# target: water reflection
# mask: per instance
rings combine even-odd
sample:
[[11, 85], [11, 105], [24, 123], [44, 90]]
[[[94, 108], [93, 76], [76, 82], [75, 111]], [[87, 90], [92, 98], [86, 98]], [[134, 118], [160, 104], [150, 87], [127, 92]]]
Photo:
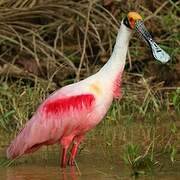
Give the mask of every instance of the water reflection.
[[63, 169], [55, 167], [45, 167], [43, 168], [35, 166], [26, 166], [24, 167], [20, 167], [6, 168], [2, 171], [0, 171], [0, 179], [13, 180], [20, 180], [41, 179], [46, 180], [51, 179], [70, 180], [78, 180], [78, 176], [79, 178], [80, 176], [76, 168], [77, 167], [70, 167], [66, 169]]
[[91, 159], [87, 161], [81, 160], [82, 163], [78, 163], [78, 167], [72, 166], [74, 167], [68, 167], [64, 169], [62, 169], [57, 165], [53, 164], [55, 165], [46, 164], [46, 166], [39, 164], [34, 165], [30, 164], [21, 164], [11, 167], [4, 168], [0, 168], [0, 180], [32, 180], [36, 179], [39, 180], [39, 179], [46, 180], [52, 179], [65, 180], [81, 180], [87, 179], [85, 180], [100, 179], [107, 179], [105, 178], [112, 179], [118, 179], [114, 177], [116, 176], [117, 177], [119, 173], [119, 168], [114, 169], [110, 163], [108, 162], [110, 161], [103, 162], [101, 159], [100, 161]]
[[30, 156], [26, 156], [22, 159], [17, 160], [17, 165], [9, 167], [0, 168], [0, 180], [21, 180], [40, 179], [46, 180], [50, 179], [71, 180], [91, 179], [89, 180], [96, 179], [102, 179], [106, 178], [111, 179], [117, 179], [113, 176], [120, 176], [119, 169], [123, 170], [120, 172], [123, 173], [124, 171], [122, 166], [124, 163], [119, 164], [119, 159], [117, 159], [113, 162], [112, 158], [105, 153], [104, 154], [100, 153], [103, 151], [96, 148], [96, 149], [89, 151], [85, 151], [78, 155], [77, 166], [69, 167], [68, 165], [67, 168], [63, 169], [60, 168], [58, 158], [59, 160], [59, 152], [58, 154], [53, 151], [49, 153], [48, 159], [44, 160], [40, 155], [40, 157], [36, 154]]
[[[0, 179], [3, 180], [52, 180], [50, 179], [57, 180], [91, 180], [95, 179], [100, 180], [109, 179], [107, 180], [124, 179], [136, 179], [136, 178], [129, 175], [125, 174], [122, 172], [124, 175], [122, 176], [118, 176], [114, 174], [116, 173], [110, 174], [112, 175], [106, 173], [110, 170], [106, 168], [106, 171], [102, 172], [95, 169], [88, 169], [82, 170], [81, 174], [76, 167], [69, 167], [65, 169], [62, 169], [58, 167], [49, 167], [29, 166], [16, 166], [16, 167], [0, 169]], [[179, 179], [180, 175], [178, 172], [174, 173], [160, 172], [155, 175], [151, 176], [141, 176], [137, 179], [144, 180], [144, 179], [149, 180], [156, 180], [154, 179], [163, 180], [165, 179], [170, 180], [175, 180]], [[120, 173], [121, 169], [119, 169]]]
[[67, 169], [62, 169], [63, 179], [64, 180], [69, 180], [71, 177], [71, 180], [77, 180], [77, 172], [74, 166], [72, 166], [71, 168], [70, 166], [70, 171], [71, 172], [67, 173]]

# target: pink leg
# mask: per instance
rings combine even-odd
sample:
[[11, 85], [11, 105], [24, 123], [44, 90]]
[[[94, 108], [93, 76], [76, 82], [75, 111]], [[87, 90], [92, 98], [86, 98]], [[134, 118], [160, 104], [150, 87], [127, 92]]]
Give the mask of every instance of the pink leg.
[[72, 180], [76, 180], [80, 178], [77, 178], [76, 173], [75, 167], [71, 166], [73, 167], [70, 167], [70, 175]]
[[63, 137], [60, 142], [61, 143], [63, 147], [62, 152], [61, 164], [61, 168], [65, 168], [66, 166], [66, 162], [67, 162], [66, 158], [67, 156], [67, 152], [68, 148], [72, 141], [74, 136], [70, 136], [66, 137]]
[[83, 135], [81, 136], [79, 136], [75, 137], [74, 143], [72, 149], [71, 150], [71, 154], [69, 159], [68, 164], [71, 166], [75, 165], [75, 158], [77, 154], [79, 144], [80, 144], [84, 137]]
[[61, 168], [65, 168], [66, 166], [66, 160], [67, 152], [67, 148], [63, 147], [62, 153], [61, 164]]
[[73, 146], [71, 150], [71, 154], [69, 159], [68, 164], [71, 166], [75, 165], [75, 158], [77, 153], [78, 147], [78, 145], [77, 144], [73, 144]]

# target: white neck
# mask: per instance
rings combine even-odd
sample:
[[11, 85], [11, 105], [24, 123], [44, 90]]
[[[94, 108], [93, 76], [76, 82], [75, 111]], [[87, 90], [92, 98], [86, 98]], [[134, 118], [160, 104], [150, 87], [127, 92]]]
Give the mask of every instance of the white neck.
[[116, 41], [113, 52], [109, 60], [108, 61], [99, 72], [101, 75], [102, 76], [107, 75], [108, 77], [112, 77], [109, 79], [115, 78], [117, 75], [122, 73], [124, 69], [126, 57], [128, 47], [130, 38], [131, 38], [132, 30], [128, 29], [122, 22], [119, 30], [118, 33], [116, 40]]

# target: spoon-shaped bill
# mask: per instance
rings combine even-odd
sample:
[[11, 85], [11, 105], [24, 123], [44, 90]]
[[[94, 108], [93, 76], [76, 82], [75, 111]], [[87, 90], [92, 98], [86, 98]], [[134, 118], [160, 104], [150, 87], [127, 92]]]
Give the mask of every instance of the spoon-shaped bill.
[[138, 33], [143, 40], [148, 44], [151, 50], [153, 57], [157, 60], [163, 63], [165, 63], [169, 61], [170, 59], [169, 53], [168, 55], [164, 50], [160, 48], [157, 44], [152, 38], [152, 37], [145, 27], [143, 22], [142, 20], [138, 20], [136, 23], [136, 24], [135, 28]]

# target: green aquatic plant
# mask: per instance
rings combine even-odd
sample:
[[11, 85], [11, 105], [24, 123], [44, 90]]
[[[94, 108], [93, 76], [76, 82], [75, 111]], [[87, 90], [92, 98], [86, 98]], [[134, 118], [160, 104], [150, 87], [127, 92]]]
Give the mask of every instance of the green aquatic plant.
[[0, 167], [9, 167], [14, 165], [15, 160], [8, 160], [4, 157], [3, 159], [1, 156], [0, 161]]
[[149, 172], [153, 173], [153, 169], [157, 163], [155, 160], [153, 155], [151, 151], [150, 152], [151, 144], [143, 154], [141, 146], [137, 144], [130, 143], [126, 145], [125, 146], [123, 155], [123, 159], [126, 165], [132, 170], [132, 174], [136, 176], [142, 174], [147, 174]]
[[175, 110], [179, 115], [180, 113], [180, 88], [177, 88], [172, 94], [172, 102]]
[[173, 146], [172, 146], [170, 150], [170, 158], [172, 163], [176, 162], [175, 161], [175, 158], [177, 154], [177, 148]]

